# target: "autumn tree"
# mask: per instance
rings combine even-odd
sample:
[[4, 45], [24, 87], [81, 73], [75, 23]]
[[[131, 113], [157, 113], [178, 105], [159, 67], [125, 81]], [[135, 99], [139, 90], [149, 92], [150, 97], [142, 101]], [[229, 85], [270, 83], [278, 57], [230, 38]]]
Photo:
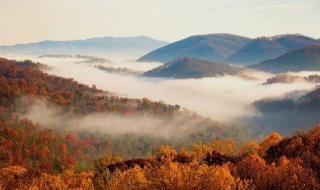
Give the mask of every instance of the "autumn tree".
[[123, 159], [122, 158], [118, 156], [111, 154], [106, 154], [106, 155], [100, 158], [94, 162], [94, 184], [97, 190], [98, 189], [105, 189], [106, 185], [107, 185], [108, 181], [112, 175], [108, 169], [107, 167], [111, 164], [119, 162]]
[[260, 156], [265, 156], [266, 152], [271, 146], [276, 144], [280, 142], [282, 140], [282, 136], [278, 133], [275, 132], [273, 133], [266, 138], [259, 144], [259, 148], [258, 153]]

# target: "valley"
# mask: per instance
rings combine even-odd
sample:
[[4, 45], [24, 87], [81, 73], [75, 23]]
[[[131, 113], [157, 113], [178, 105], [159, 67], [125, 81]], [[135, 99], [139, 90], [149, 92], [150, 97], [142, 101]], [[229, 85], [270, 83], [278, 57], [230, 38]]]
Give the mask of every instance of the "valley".
[[173, 0], [142, 0], [138, 1], [120, 0], [67, 0], [0, 0], [0, 190], [320, 190], [320, 29], [317, 25], [320, 15], [320, 1], [314, 0], [253, 1], [249, 0], [226, 1], [220, 0], [185, 1]]

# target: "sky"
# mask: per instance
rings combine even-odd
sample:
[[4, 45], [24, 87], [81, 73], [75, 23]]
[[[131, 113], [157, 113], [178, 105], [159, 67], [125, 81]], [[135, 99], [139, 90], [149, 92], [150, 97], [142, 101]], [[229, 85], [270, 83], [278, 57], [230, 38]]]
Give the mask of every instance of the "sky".
[[69, 40], [105, 36], [137, 36], [144, 35], [157, 39], [172, 42], [196, 34], [221, 33], [231, 33], [251, 37], [266, 36], [289, 33], [299, 33], [320, 39], [320, 0], [0, 0], [0, 45], [8, 45], [46, 40]]

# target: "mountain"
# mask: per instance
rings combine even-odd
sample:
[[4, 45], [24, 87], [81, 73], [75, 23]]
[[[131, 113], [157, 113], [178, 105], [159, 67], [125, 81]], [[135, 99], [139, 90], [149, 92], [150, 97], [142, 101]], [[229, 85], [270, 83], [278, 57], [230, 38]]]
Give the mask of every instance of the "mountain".
[[197, 58], [210, 61], [219, 61], [223, 60], [227, 57], [241, 48], [247, 43], [249, 42], [249, 38], [228, 34], [211, 34], [207, 35], [200, 35], [192, 36], [187, 38], [170, 44], [164, 47], [155, 50], [147, 54], [139, 59], [138, 61], [149, 61], [168, 62], [180, 57], [190, 57]]
[[259, 113], [259, 114], [253, 118], [253, 126], [261, 126], [267, 130], [271, 131], [273, 130], [277, 130], [285, 134], [291, 133], [299, 129], [303, 129], [311, 127], [317, 125], [320, 121], [319, 117], [320, 113], [320, 88], [318, 88], [309, 92], [297, 91], [288, 94], [284, 97], [276, 98], [270, 98], [259, 100], [252, 104]]
[[240, 73], [240, 69], [226, 64], [213, 62], [192, 58], [185, 57], [183, 58], [178, 58], [161, 66], [146, 72], [142, 75], [152, 77], [176, 78], [194, 78], [211, 77], [215, 76], [228, 74], [232, 75]]
[[101, 54], [116, 53], [126, 51], [131, 51], [140, 52], [144, 53], [163, 46], [167, 44], [167, 42], [160, 41], [144, 36], [140, 36], [136, 37], [103, 37], [87, 39], [83, 40], [61, 41], [50, 41], [50, 40], [33, 43], [21, 44], [10, 46], [0, 46], [0, 54], [38, 54], [36, 55], [43, 54]]
[[275, 58], [288, 52], [289, 51], [313, 45], [320, 45], [320, 42], [312, 38], [300, 35], [277, 35], [279, 36], [267, 37], [262, 37], [252, 40], [241, 49], [232, 55], [226, 60], [237, 63], [242, 64], [253, 64], [258, 63], [265, 60]]
[[269, 72], [280, 73], [278, 72], [299, 71], [312, 71], [316, 70], [319, 71], [320, 69], [320, 46], [310, 46], [305, 48], [294, 50], [293, 50], [285, 54], [274, 59], [267, 60], [257, 64], [248, 67], [255, 69], [261, 70]]

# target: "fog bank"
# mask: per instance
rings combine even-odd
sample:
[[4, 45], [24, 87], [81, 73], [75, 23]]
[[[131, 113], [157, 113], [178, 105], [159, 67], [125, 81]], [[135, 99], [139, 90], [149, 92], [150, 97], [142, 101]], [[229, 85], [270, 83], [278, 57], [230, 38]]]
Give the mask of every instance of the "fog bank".
[[103, 133], [113, 136], [117, 136], [129, 134], [143, 137], [148, 136], [170, 140], [177, 140], [188, 136], [206, 128], [201, 128], [198, 123], [204, 121], [195, 119], [186, 122], [186, 118], [178, 114], [170, 119], [166, 118], [167, 119], [146, 114], [128, 116], [106, 113], [94, 113], [87, 115], [78, 115], [68, 112], [63, 112], [61, 108], [56, 105], [51, 104], [39, 97], [25, 97], [19, 100], [19, 111], [17, 112], [20, 117], [30, 120], [44, 128], [50, 128], [58, 130], [60, 129], [64, 131], [85, 131]]
[[[170, 104], [178, 104], [190, 110], [195, 111], [202, 115], [221, 122], [230, 122], [253, 116], [258, 114], [250, 104], [259, 99], [267, 97], [281, 96], [289, 92], [296, 90], [310, 90], [316, 85], [301, 81], [293, 83], [287, 84], [262, 85], [272, 74], [256, 72], [249, 73], [257, 79], [255, 80], [247, 80], [231, 76], [227, 76], [211, 78], [193, 79], [183, 79], [173, 80], [154, 78], [147, 78], [139, 76], [121, 75], [109, 73], [95, 68], [93, 64], [78, 64], [79, 60], [46, 58], [44, 59], [32, 58], [32, 60], [37, 61], [50, 66], [52, 69], [47, 71], [48, 73], [68, 78], [72, 78], [82, 83], [90, 85], [96, 85], [97, 88], [114, 92], [119, 95], [134, 98], [141, 98], [146, 97], [156, 101], [163, 101]], [[106, 66], [127, 68], [138, 71], [146, 71], [160, 65], [160, 63], [140, 63], [125, 59], [125, 61], [118, 59], [111, 59], [113, 63]], [[303, 72], [298, 75], [307, 75], [311, 73]]]

